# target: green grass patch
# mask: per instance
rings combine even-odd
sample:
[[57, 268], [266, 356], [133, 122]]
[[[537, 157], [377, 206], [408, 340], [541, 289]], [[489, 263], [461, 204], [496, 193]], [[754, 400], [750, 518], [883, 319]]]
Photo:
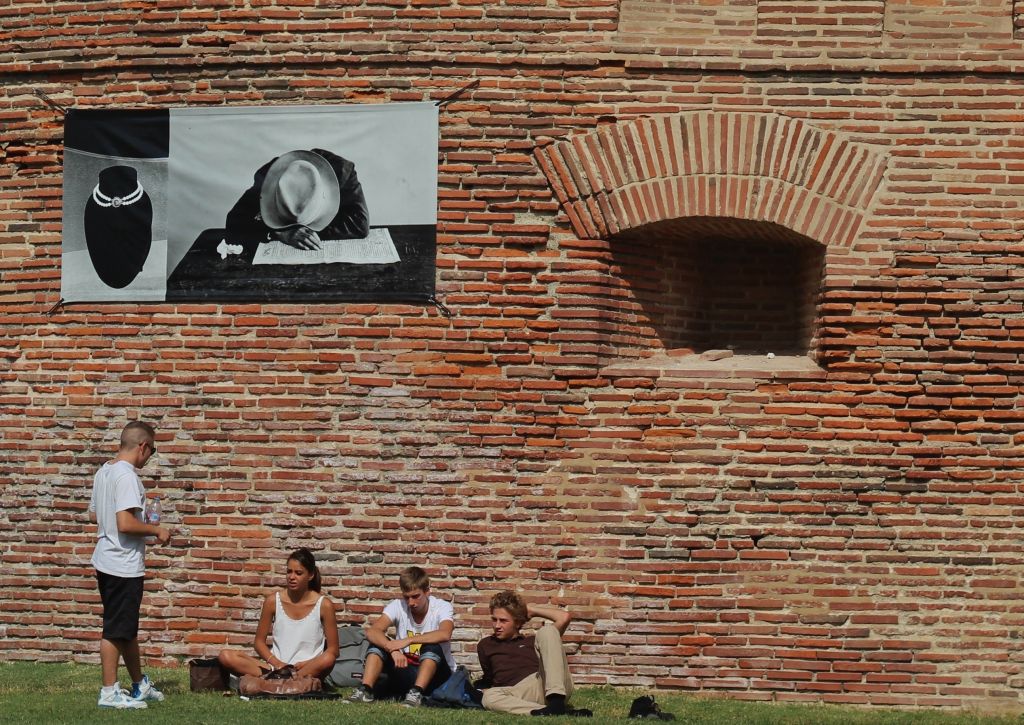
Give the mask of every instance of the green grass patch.
[[[339, 701], [244, 701], [235, 696], [188, 692], [188, 668], [150, 669], [146, 671], [167, 697], [164, 703], [153, 703], [146, 711], [108, 711], [97, 708], [100, 668], [88, 664], [0, 663], [0, 723], [8, 724], [140, 722], [149, 725], [188, 723], [192, 725], [256, 724], [266, 722], [298, 722], [304, 725], [348, 723], [416, 723], [444, 725], [527, 722], [531, 719], [474, 710], [451, 710], [424, 708], [412, 711], [396, 703], [350, 704]], [[757, 703], [702, 698], [683, 694], [663, 693], [656, 695], [662, 710], [676, 714], [676, 722], [699, 725], [1020, 725], [1022, 719], [1015, 716], [983, 717], [967, 713], [926, 710], [911, 711]], [[582, 689], [573, 696], [572, 704], [594, 710], [593, 723], [626, 722], [631, 699], [644, 692], [603, 687]], [[548, 718], [544, 722], [588, 722], [572, 718]], [[128, 678], [122, 671], [122, 683]]]

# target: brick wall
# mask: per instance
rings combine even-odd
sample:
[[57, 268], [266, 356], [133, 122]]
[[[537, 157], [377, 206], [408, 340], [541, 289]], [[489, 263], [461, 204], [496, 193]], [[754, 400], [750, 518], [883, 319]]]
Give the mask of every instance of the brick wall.
[[[1022, 709], [1022, 463], [1024, 132], [1019, 2], [819, 2], [744, 1], [467, 3], [26, 2], [0, 6], [0, 519], [0, 658], [97, 661], [98, 603], [90, 571], [91, 529], [83, 523], [90, 481], [126, 417], [158, 424], [160, 455], [145, 477], [166, 499], [166, 518], [181, 530], [174, 548], [152, 555], [145, 610], [144, 653], [168, 662], [252, 641], [259, 593], [280, 580], [283, 553], [301, 544], [315, 547], [344, 622], [363, 622], [391, 594], [398, 569], [424, 561], [459, 612], [458, 659], [470, 663], [490, 592], [511, 584], [575, 609], [570, 661], [579, 681], [681, 689], [745, 699]], [[454, 317], [406, 305], [74, 305], [46, 315], [59, 296], [62, 125], [35, 92], [74, 107], [377, 102], [443, 98], [475, 79], [480, 85], [443, 108], [440, 138], [438, 292]], [[808, 355], [709, 359], [690, 354], [683, 330], [693, 282], [726, 292], [744, 273], [778, 285], [773, 268], [802, 246], [824, 259], [791, 282], [820, 292], [798, 298]], [[758, 266], [717, 281], [660, 262], [679, 248], [678, 228], [689, 230], [686, 244], [752, 251]]]

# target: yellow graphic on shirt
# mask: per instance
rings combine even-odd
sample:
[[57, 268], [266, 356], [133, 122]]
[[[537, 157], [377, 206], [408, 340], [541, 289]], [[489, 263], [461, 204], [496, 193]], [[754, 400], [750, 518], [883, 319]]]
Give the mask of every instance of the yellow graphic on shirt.
[[[406, 652], [411, 654], [418, 655], [421, 647], [421, 643], [410, 643], [406, 648]], [[406, 639], [411, 638], [413, 635], [418, 634], [415, 630], [407, 629], [405, 636]]]

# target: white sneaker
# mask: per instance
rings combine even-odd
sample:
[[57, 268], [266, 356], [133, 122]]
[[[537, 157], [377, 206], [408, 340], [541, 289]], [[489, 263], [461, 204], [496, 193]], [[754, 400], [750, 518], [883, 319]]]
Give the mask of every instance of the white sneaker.
[[141, 682], [133, 684], [130, 695], [133, 700], [140, 701], [163, 701], [165, 698], [164, 694], [155, 688], [147, 675], [144, 675]]
[[118, 684], [109, 688], [101, 688], [97, 706], [104, 708], [123, 709], [142, 709], [147, 708], [146, 702], [131, 698], [129, 691], [120, 687]]
[[346, 701], [352, 703], [374, 703], [375, 697], [373, 692], [361, 686], [357, 686]]

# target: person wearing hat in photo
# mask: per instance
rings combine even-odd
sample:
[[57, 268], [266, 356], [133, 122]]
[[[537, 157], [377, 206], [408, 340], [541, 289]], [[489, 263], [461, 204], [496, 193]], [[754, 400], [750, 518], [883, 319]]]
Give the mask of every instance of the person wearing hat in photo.
[[225, 226], [229, 243], [250, 245], [266, 241], [278, 240], [298, 249], [313, 250], [321, 248], [321, 240], [365, 238], [369, 233], [368, 214], [365, 199], [353, 162], [326, 150], [315, 148], [309, 151], [294, 150], [275, 158], [256, 171], [252, 187], [246, 190], [228, 213]]

